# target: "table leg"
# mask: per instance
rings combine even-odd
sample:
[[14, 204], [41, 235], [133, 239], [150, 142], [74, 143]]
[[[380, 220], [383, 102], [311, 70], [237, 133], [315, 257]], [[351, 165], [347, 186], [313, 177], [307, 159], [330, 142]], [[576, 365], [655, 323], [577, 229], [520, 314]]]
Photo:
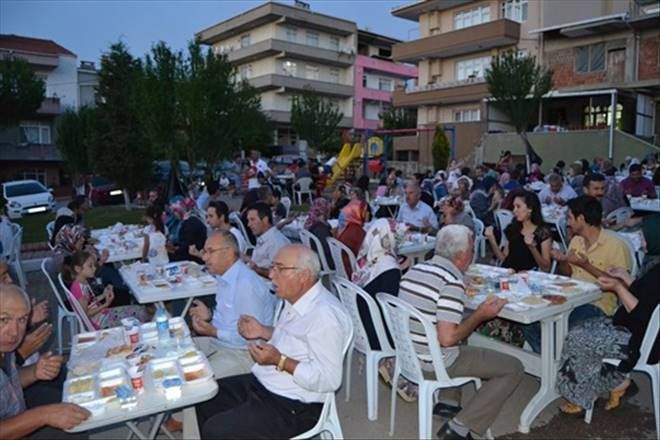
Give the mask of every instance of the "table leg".
[[154, 422], [149, 433], [149, 435], [148, 439], [151, 440], [155, 439], [157, 434], [158, 434], [160, 427], [164, 419], [167, 414], [165, 411], [164, 413], [160, 413], [155, 416]]
[[521, 414], [519, 429], [520, 433], [529, 433], [530, 426], [539, 413], [550, 403], [559, 397], [554, 388], [557, 366], [555, 359], [555, 350], [557, 343], [555, 340], [556, 335], [554, 327], [556, 323], [558, 327], [562, 326], [562, 317], [553, 316], [540, 321], [541, 327], [541, 365], [540, 388], [536, 395], [533, 397]]
[[185, 318], [194, 298], [195, 297], [189, 297], [184, 308], [181, 315], [180, 316], [184, 318], [185, 320]]
[[137, 426], [133, 421], [129, 421], [125, 423], [125, 424], [134, 435], [141, 440], [145, 440], [147, 439]]

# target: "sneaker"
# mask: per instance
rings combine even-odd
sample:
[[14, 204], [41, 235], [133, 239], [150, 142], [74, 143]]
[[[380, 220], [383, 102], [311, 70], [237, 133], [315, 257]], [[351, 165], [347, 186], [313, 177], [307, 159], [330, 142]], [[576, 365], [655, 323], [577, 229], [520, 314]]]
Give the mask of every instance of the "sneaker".
[[469, 431], [466, 437], [460, 435], [452, 429], [447, 421], [440, 429], [436, 434], [439, 439], [444, 440], [474, 440]]

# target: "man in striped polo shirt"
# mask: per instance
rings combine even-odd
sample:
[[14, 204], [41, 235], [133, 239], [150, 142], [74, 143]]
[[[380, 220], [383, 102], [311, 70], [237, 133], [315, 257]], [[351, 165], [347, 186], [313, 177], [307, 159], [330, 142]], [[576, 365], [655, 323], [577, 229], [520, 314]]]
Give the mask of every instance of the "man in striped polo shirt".
[[411, 322], [411, 338], [416, 345], [421, 358], [432, 371], [428, 343], [439, 343], [448, 376], [472, 376], [487, 380], [463, 409], [444, 425], [437, 434], [440, 439], [471, 439], [471, 431], [483, 436], [492, 424], [502, 407], [502, 402], [511, 395], [521, 380], [524, 370], [519, 359], [490, 350], [459, 344], [470, 335], [479, 324], [495, 317], [507, 301], [494, 296], [486, 300], [472, 313], [463, 319], [465, 291], [463, 273], [471, 263], [473, 255], [473, 236], [471, 231], [463, 225], [447, 225], [438, 232], [435, 253], [432, 259], [412, 267], [401, 279], [399, 297], [408, 302], [428, 317], [436, 325], [438, 340], [427, 341], [421, 326]]

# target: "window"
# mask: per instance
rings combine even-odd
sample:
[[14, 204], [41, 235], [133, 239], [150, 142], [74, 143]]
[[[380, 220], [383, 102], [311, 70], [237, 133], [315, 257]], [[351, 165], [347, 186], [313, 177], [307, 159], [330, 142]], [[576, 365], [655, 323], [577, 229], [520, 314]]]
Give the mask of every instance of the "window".
[[340, 75], [339, 69], [333, 68], [332, 67], [329, 71], [329, 78], [330, 82], [337, 83], [341, 82], [340, 81], [339, 77]]
[[580, 47], [576, 48], [576, 52], [575, 71], [583, 73], [601, 71], [605, 70], [605, 65], [606, 55], [605, 44], [601, 43], [593, 45]]
[[297, 67], [295, 62], [289, 61], [284, 61], [283, 64], [283, 70], [284, 74], [286, 74], [290, 76], [296, 76], [297, 72]]
[[252, 75], [252, 68], [251, 64], [247, 64], [249, 65], [244, 65], [239, 68], [240, 77], [242, 80], [246, 80], [250, 78]]
[[379, 116], [382, 112], [381, 106], [377, 102], [373, 102], [365, 101], [363, 107], [363, 118], [367, 120], [380, 120]]
[[307, 31], [306, 34], [306, 44], [312, 46], [318, 47], [319, 45], [319, 33], [317, 32], [311, 31]]
[[362, 81], [362, 85], [365, 89], [367, 86], [368, 82], [368, 78], [366, 74], [363, 74]]
[[51, 144], [51, 135], [50, 126], [48, 125], [41, 124], [37, 122], [33, 123], [22, 123], [20, 126], [21, 131], [20, 135], [21, 143], [36, 144]]
[[386, 91], [393, 91], [393, 83], [391, 79], [387, 78], [379, 78], [378, 82], [378, 86], [379, 90]]
[[286, 29], [286, 35], [287, 41], [292, 42], [296, 42], [297, 40], [297, 30], [295, 27], [291, 26], [287, 26]]
[[471, 122], [480, 120], [480, 109], [465, 109], [467, 110], [462, 110], [454, 113], [454, 122]]
[[454, 29], [456, 30], [485, 23], [490, 21], [490, 6], [482, 6], [469, 10], [467, 10], [456, 13], [454, 17]]
[[319, 80], [320, 78], [320, 71], [319, 67], [311, 65], [306, 65], [305, 68], [306, 74], [306, 78], [312, 80]]
[[485, 71], [490, 67], [491, 57], [481, 57], [483, 58], [478, 58], [460, 61], [456, 63], [456, 80], [460, 81], [479, 78], [483, 78]]
[[[586, 106], [584, 109], [584, 124], [585, 128], [604, 128], [609, 126], [612, 121], [612, 115], [611, 106], [604, 106]], [[616, 121], [615, 125], [618, 129], [622, 129], [622, 115], [623, 105], [616, 103]]]
[[520, 22], [526, 21], [528, 16], [528, 0], [505, 0], [502, 4], [502, 16], [508, 19]]
[[240, 47], [242, 48], [246, 47], [250, 45], [250, 36], [251, 35], [247, 34], [240, 37]]
[[340, 41], [339, 37], [334, 36], [330, 36], [329, 39], [329, 48], [332, 50], [339, 51], [340, 45]]
[[[41, 168], [37, 168], [33, 169], [24, 169], [19, 177], [23, 180], [35, 180], [39, 181], [42, 185], [46, 186], [46, 170]], [[35, 193], [42, 192], [46, 190], [45, 188], [35, 188]]]

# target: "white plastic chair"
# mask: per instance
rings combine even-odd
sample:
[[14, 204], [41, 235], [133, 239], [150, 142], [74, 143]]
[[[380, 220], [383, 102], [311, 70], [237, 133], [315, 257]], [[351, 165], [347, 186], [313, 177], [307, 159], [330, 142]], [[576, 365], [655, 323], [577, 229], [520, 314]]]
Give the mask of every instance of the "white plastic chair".
[[621, 224], [627, 219], [634, 215], [634, 211], [629, 207], [621, 207], [612, 211], [606, 216], [606, 220], [615, 224]]
[[[396, 297], [383, 293], [377, 293], [376, 298], [383, 309], [387, 326], [394, 340], [396, 351], [396, 361], [394, 375], [392, 379], [393, 384], [397, 384], [400, 375], [419, 386], [418, 399], [418, 417], [419, 429], [418, 438], [423, 439], [432, 438], [432, 412], [434, 395], [439, 389], [457, 387], [473, 381], [477, 389], [481, 387], [481, 380], [476, 377], [449, 377], [444, 365], [435, 327], [428, 318], [408, 303]], [[418, 321], [422, 324], [427, 341], [432, 361], [434, 379], [430, 380], [425, 377], [419, 357], [411, 338], [410, 323], [411, 319]], [[390, 436], [394, 434], [397, 391], [396, 386], [392, 387], [391, 404]], [[486, 437], [492, 438], [489, 428]]]
[[357, 268], [357, 260], [351, 249], [338, 240], [331, 237], [328, 237], [327, 239], [335, 267], [335, 272], [340, 276], [348, 280], [350, 279], [345, 266], [343, 256], [344, 254], [348, 255], [350, 267], [351, 267], [351, 273], [355, 272]]
[[41, 261], [41, 271], [45, 276], [57, 301], [58, 306], [57, 321], [58, 351], [61, 355], [64, 349], [63, 336], [63, 328], [62, 324], [66, 320], [69, 324], [70, 335], [72, 336], [78, 333], [78, 323], [77, 316], [71, 311], [69, 309], [63, 300], [59, 290], [55, 284], [48, 270], [48, 265], [50, 265], [52, 260], [49, 256]]
[[73, 309], [75, 315], [77, 319], [81, 329], [85, 331], [96, 331], [96, 329], [76, 298], [75, 298], [70, 290], [63, 281], [62, 274], [58, 274], [58, 279], [59, 283], [66, 295], [69, 303]]
[[248, 249], [253, 249], [254, 245], [251, 242], [246, 229], [239, 215], [235, 212], [231, 212], [228, 219], [230, 223], [237, 227], [241, 232], [245, 240]]
[[294, 184], [294, 195], [298, 203], [298, 205], [302, 205], [302, 196], [306, 194], [311, 202], [313, 194], [312, 193], [311, 186], [313, 182], [312, 178], [308, 177], [300, 177], [296, 182], [298, 189]]
[[631, 269], [630, 274], [634, 280], [636, 278], [640, 268], [640, 263], [638, 262], [637, 253], [632, 242], [631, 242], [629, 238], [622, 234], [617, 232], [615, 232], [617, 238], [621, 240], [626, 246], [631, 264]]
[[52, 238], [52, 237], [54, 230], [55, 221], [50, 221], [46, 226], [46, 230], [49, 242]]
[[474, 240], [474, 245], [473, 262], [474, 264], [479, 253], [483, 259], [485, 256], [485, 249], [486, 239], [484, 235], [484, 231], [485, 227], [483, 222], [476, 217], [473, 217], [472, 220], [474, 224], [475, 229]]
[[[555, 275], [557, 267], [558, 264], [557, 260], [552, 259], [550, 273]], [[561, 252], [561, 245], [557, 241], [553, 241], [552, 245], [552, 249], [554, 249], [560, 252]]]
[[504, 233], [504, 231], [508, 225], [512, 222], [513, 218], [513, 212], [505, 209], [498, 209], [494, 211], [495, 217], [496, 222], [501, 232], [501, 236], [499, 246], [502, 249], [506, 243], [507, 239]]
[[288, 217], [289, 215], [292, 202], [290, 198], [285, 196], [281, 198], [281, 202], [284, 206], [286, 210], [286, 215], [284, 216]]
[[[660, 439], [660, 363], [650, 365], [647, 363], [660, 329], [660, 305], [655, 308], [651, 317], [646, 331], [640, 347], [640, 356], [633, 370], [648, 374], [651, 380], [651, 391], [654, 409], [656, 433], [656, 439]], [[585, 412], [585, 422], [590, 424], [593, 412], [593, 408]], [[617, 367], [621, 361], [617, 359], [604, 359], [603, 361]]]
[[[321, 242], [319, 238], [312, 233], [305, 229], [301, 229], [299, 233], [300, 238], [302, 243], [307, 247], [316, 251], [320, 261], [322, 270], [321, 275], [330, 275], [336, 272], [330, 267], [330, 266], [327, 260], [324, 249]], [[312, 247], [312, 243], [314, 244]]]
[[[358, 286], [346, 280], [334, 276], [332, 281], [339, 295], [339, 299], [349, 312], [352, 318], [355, 334], [352, 346], [348, 353], [347, 363], [348, 367], [346, 379], [346, 401], [350, 400], [350, 387], [352, 355], [354, 349], [365, 355], [366, 361], [367, 401], [368, 419], [374, 422], [378, 417], [378, 374], [379, 362], [383, 359], [395, 356], [395, 352], [388, 340], [384, 324], [382, 320], [379, 306], [371, 296]], [[357, 301], [360, 296], [366, 303], [381, 350], [373, 350], [370, 346], [366, 330], [361, 318]]]
[[19, 284], [22, 289], [26, 289], [27, 281], [22, 268], [21, 259], [21, 254], [23, 230], [22, 226], [15, 223], [11, 223], [12, 239], [10, 252], [6, 254], [8, 265], [13, 268], [18, 279]]
[[[326, 394], [322, 410], [317, 423], [313, 428], [292, 438], [292, 440], [301, 439], [308, 439], [316, 437], [320, 434], [320, 438], [327, 438], [326, 433], [330, 433], [332, 439], [342, 439], [344, 438], [336, 407], [335, 392], [330, 392]], [[343, 348], [343, 355], [346, 356], [348, 349], [352, 344], [354, 333], [353, 325], [349, 321], [348, 337]]]

